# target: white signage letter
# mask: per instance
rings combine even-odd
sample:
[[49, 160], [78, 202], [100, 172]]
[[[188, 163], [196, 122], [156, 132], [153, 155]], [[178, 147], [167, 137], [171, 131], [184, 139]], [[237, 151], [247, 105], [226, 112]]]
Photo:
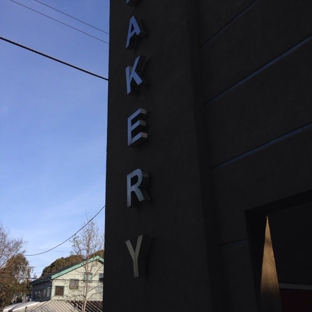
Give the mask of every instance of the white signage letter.
[[134, 94], [135, 89], [136, 91], [137, 86], [139, 86], [142, 84], [147, 83], [142, 76], [143, 69], [145, 64], [145, 57], [141, 55], [139, 55], [135, 60], [132, 68], [131, 66], [126, 67], [126, 78], [127, 94], [130, 95]]
[[[146, 190], [147, 185], [148, 187], [149, 177], [148, 173], [144, 172], [140, 169], [136, 169], [131, 173], [127, 175], [127, 207], [133, 208], [134, 207], [138, 206], [138, 202], [145, 201], [150, 201], [151, 199], [147, 191]], [[132, 203], [135, 201], [137, 203]]]
[[134, 250], [130, 240], [128, 240], [125, 242], [133, 262], [134, 277], [136, 278], [140, 276], [144, 276], [146, 273], [146, 257], [150, 247], [150, 241], [151, 243], [150, 236], [148, 235], [139, 235], [137, 239], [135, 250]]
[[128, 30], [128, 32], [126, 44], [126, 49], [131, 50], [135, 47], [135, 45], [139, 38], [143, 37], [147, 34], [146, 33], [142, 25], [137, 20], [133, 15], [130, 19]]
[[137, 145], [146, 140], [148, 136], [146, 132], [141, 132], [146, 129], [146, 110], [140, 108], [128, 118], [128, 146], [131, 147], [137, 146]]

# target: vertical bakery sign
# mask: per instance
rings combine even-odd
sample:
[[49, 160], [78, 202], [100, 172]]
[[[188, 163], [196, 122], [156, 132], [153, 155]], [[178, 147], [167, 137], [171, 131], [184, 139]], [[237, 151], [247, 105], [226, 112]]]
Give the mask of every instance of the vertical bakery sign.
[[[140, 203], [144, 201], [150, 201], [151, 199], [148, 188], [149, 186], [149, 173], [138, 168], [128, 174], [126, 178], [127, 182], [127, 207], [137, 209]], [[131, 257], [133, 264], [133, 273], [135, 278], [146, 276], [146, 261], [151, 242], [151, 236], [148, 234], [141, 234], [133, 239], [129, 239], [125, 243]], [[136, 148], [147, 141], [148, 137], [147, 128], [147, 111], [143, 108], [139, 108], [128, 117], [127, 124], [127, 140], [129, 148]], [[143, 72], [146, 60], [145, 56], [139, 54], [135, 59], [132, 65], [125, 67], [126, 85], [126, 91], [129, 96], [136, 94], [139, 90], [141, 86], [148, 83], [143, 76]], [[133, 15], [129, 21], [126, 43], [126, 49], [130, 51], [134, 49], [139, 44], [140, 38], [147, 36], [147, 34], [139, 19]], [[139, 0], [126, 0], [126, 5], [134, 7], [139, 4]]]

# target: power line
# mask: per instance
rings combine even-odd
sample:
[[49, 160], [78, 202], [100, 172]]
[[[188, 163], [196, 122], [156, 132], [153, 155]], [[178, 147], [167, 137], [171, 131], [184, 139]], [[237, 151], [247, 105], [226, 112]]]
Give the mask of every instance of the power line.
[[31, 8], [16, 1], [12, 0], [9, 0], [12, 2], [21, 6], [37, 13], [55, 21], [64, 25], [75, 30], [93, 38], [103, 42], [107, 44], [109, 44], [108, 42], [101, 39], [76, 28], [58, 20], [51, 17], [38, 11]]
[[109, 35], [109, 33], [108, 32], [94, 26], [79, 19], [74, 17], [73, 16], [66, 13], [53, 7], [46, 4], [38, 0], [33, 0], [39, 3], [56, 11], [65, 15], [82, 23], [93, 28]]
[[35, 256], [39, 255], [44, 254], [53, 250], [62, 245], [68, 241], [76, 235], [83, 229], [98, 215], [105, 207], [104, 205], [87, 223], [77, 231], [71, 236], [67, 239], [61, 243], [43, 252], [35, 254], [25, 255], [25, 257]]
[[108, 81], [108, 78], [104, 77], [86, 70], [71, 64], [48, 55], [33, 49], [18, 43], [8, 39], [0, 36], [0, 40], [2, 40], [27, 50], [45, 57], [60, 63], [78, 70], [88, 74], [104, 80]]

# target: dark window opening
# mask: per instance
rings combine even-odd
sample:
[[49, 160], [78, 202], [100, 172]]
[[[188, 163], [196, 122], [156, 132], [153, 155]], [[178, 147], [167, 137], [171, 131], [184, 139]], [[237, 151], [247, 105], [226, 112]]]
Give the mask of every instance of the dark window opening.
[[79, 289], [79, 279], [70, 279], [69, 288], [70, 289]]
[[312, 303], [312, 272], [311, 268], [312, 258], [311, 240], [312, 236], [312, 228], [311, 224], [312, 216], [312, 202], [268, 214], [271, 231], [272, 241], [281, 298], [283, 312], [302, 312], [311, 311]]
[[55, 296], [64, 296], [64, 286], [55, 286]]
[[84, 274], [83, 279], [86, 283], [88, 281], [90, 284], [92, 281], [92, 277], [93, 277], [92, 273], [88, 272], [87, 272], [85, 273]]
[[103, 282], [104, 278], [104, 273], [99, 273], [99, 281], [102, 282]]

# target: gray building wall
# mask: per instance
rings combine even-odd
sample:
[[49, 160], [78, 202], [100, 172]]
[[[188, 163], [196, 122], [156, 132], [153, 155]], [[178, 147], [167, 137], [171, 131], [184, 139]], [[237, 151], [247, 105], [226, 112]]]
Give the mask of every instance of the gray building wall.
[[[284, 199], [311, 190], [311, 123], [312, 119], [311, 102], [311, 38], [312, 21], [309, 17], [312, 11], [312, 4], [308, 1], [212, 1], [201, 1], [200, 54], [202, 73], [203, 92], [210, 151], [210, 166], [212, 175], [224, 270], [225, 275], [228, 311], [255, 311], [254, 296], [259, 297], [252, 284], [247, 236], [245, 212], [253, 210], [256, 214], [258, 207]], [[288, 262], [291, 254], [290, 248], [279, 263]], [[306, 251], [310, 231], [306, 241], [296, 241]], [[299, 226], [307, 217], [298, 222], [288, 222], [294, 227]], [[277, 204], [266, 209], [270, 211], [276, 211]], [[297, 198], [298, 203], [305, 200], [305, 195]], [[279, 232], [279, 223], [275, 223], [275, 232]], [[293, 266], [288, 272], [294, 271], [299, 266]], [[278, 276], [282, 281], [285, 270]], [[249, 221], [252, 228], [255, 221]], [[286, 208], [288, 200], [283, 203]]]
[[[280, 211], [300, 205], [294, 214], [302, 217], [296, 223], [300, 228], [309, 218], [309, 210], [300, 208], [311, 201], [311, 152], [312, 117], [311, 104], [311, 58], [312, 2], [305, 0], [207, 1], [148, 1], [142, 0], [135, 6], [126, 5], [126, 0], [111, 0], [109, 96], [108, 101], [108, 137], [106, 209], [105, 284], [104, 311], [280, 311], [279, 291], [270, 297], [262, 290], [266, 215], [272, 216], [271, 228], [273, 244], [280, 250], [276, 258], [277, 277], [274, 270], [272, 282], [302, 284], [298, 279], [284, 276], [290, 270], [281, 264], [289, 249], [279, 237], [283, 227], [289, 227], [294, 216]], [[140, 203], [139, 208], [127, 208], [127, 175], [138, 168], [150, 173], [149, 191], [152, 201]], [[140, 234], [148, 234], [153, 238], [147, 262], [147, 276], [133, 277], [133, 262], [125, 242], [131, 238], [134, 248], [136, 239]], [[127, 120], [139, 107], [147, 110], [148, 140], [133, 148], [127, 145]], [[136, 94], [132, 96], [126, 95], [125, 68], [133, 63], [138, 54], [147, 57], [144, 75], [149, 84], [140, 86]], [[134, 15], [142, 22], [149, 36], [140, 39], [133, 51], [125, 49], [130, 17]], [[306, 254], [306, 242], [301, 241], [312, 234], [308, 230], [292, 243], [302, 246], [300, 252]], [[288, 220], [281, 224], [280, 218]]]

